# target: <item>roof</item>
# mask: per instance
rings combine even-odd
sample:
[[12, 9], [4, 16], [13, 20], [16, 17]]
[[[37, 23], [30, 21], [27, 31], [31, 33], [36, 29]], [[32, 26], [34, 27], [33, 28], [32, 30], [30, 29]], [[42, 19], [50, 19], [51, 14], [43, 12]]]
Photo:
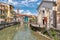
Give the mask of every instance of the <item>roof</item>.
[[28, 16], [29, 17], [33, 15], [31, 15], [21, 14], [17, 14], [15, 15], [19, 17], [20, 16]]
[[0, 3], [7, 5], [9, 5], [13, 7], [13, 5], [7, 3], [1, 2]]
[[36, 17], [38, 16], [33, 15], [21, 14], [16, 14], [17, 17], [25, 16], [32, 17], [32, 16]]
[[37, 10], [39, 9], [39, 8], [42, 4], [44, 2], [56, 3], [56, 1], [52, 0], [42, 0], [42, 1], [38, 7]]

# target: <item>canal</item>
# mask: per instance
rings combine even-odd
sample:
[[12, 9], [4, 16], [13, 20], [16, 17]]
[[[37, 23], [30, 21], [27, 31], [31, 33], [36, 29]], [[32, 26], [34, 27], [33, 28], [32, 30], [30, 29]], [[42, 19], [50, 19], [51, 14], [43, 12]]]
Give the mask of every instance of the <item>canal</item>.
[[41, 40], [37, 37], [40, 37], [35, 35], [38, 35], [30, 29], [28, 24], [25, 24], [21, 27], [20, 27], [18, 31], [15, 35], [13, 39], [14, 40]]
[[46, 38], [45, 38], [41, 35], [40, 35], [36, 32], [30, 29], [29, 25], [27, 24], [25, 24], [21, 26], [18, 31], [15, 35], [13, 39], [14, 40], [50, 40]]
[[31, 30], [28, 24], [20, 25], [21, 24], [17, 25], [3, 29], [4, 30], [0, 30], [0, 40], [49, 40], [40, 35], [36, 32]]

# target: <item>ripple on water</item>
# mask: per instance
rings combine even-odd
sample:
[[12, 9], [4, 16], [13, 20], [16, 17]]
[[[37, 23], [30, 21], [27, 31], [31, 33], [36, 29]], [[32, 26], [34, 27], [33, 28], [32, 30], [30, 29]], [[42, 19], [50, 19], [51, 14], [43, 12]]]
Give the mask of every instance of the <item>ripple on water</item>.
[[29, 29], [27, 25], [26, 25], [22, 28], [20, 28], [19, 32], [15, 35], [13, 40], [37, 40], [37, 37], [32, 34], [30, 29]]

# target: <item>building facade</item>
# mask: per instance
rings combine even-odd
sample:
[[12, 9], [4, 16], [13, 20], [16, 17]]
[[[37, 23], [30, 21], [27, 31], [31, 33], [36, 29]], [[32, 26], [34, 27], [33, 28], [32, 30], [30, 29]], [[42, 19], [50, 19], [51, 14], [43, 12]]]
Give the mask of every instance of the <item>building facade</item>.
[[29, 17], [31, 16], [24, 14], [17, 14], [16, 17], [17, 15], [17, 20], [16, 18], [17, 22], [19, 19], [20, 22], [24, 22], [28, 23], [29, 21]]
[[60, 0], [57, 0], [57, 7], [56, 5], [57, 10], [55, 11], [57, 11], [56, 15], [57, 21], [56, 19], [57, 23], [57, 28], [59, 28], [60, 30]]
[[0, 19], [3, 19], [7, 22], [11, 21], [12, 16], [13, 17], [12, 13], [13, 15], [13, 6], [5, 3], [0, 2]]
[[[48, 30], [49, 28], [54, 26], [55, 25], [54, 22], [54, 17], [55, 15], [53, 13], [54, 9], [52, 8], [55, 6], [55, 2], [57, 1], [49, 0], [50, 1], [46, 0], [42, 0], [42, 1], [38, 8], [38, 13], [39, 11], [38, 18], [38, 23], [40, 26], [41, 27], [47, 27]], [[54, 15], [54, 16], [53, 17], [53, 15]]]
[[21, 14], [17, 14], [16, 17], [17, 17], [16, 20], [17, 22], [19, 19], [20, 22], [27, 23], [33, 23], [34, 19], [36, 19], [35, 21], [36, 22], [37, 21], [36, 17], [37, 19], [37, 17], [33, 15]]

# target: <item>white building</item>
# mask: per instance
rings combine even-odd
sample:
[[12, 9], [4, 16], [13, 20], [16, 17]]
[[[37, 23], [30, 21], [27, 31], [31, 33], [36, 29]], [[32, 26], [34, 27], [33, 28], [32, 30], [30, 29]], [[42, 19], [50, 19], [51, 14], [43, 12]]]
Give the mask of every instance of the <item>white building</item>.
[[41, 27], [47, 27], [49, 29], [51, 27], [53, 27], [54, 23], [54, 22], [53, 18], [54, 20], [53, 14], [55, 16], [53, 13], [54, 10], [53, 9], [55, 5], [55, 2], [57, 1], [51, 0], [42, 0], [42, 1], [38, 8], [38, 13], [39, 11], [38, 18], [38, 23], [40, 26]]

